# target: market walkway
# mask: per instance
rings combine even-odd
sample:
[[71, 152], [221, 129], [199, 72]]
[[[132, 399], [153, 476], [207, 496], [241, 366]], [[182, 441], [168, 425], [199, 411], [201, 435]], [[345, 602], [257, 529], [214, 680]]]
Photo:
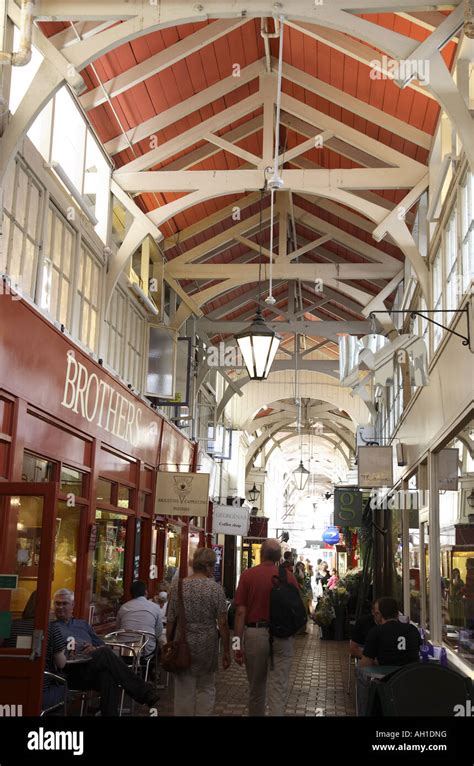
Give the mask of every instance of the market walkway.
[[[348, 716], [355, 715], [354, 700], [354, 686], [353, 679], [351, 695], [347, 695], [348, 659], [348, 642], [321, 641], [319, 637], [319, 628], [310, 624], [307, 635], [295, 637], [295, 655], [290, 676], [290, 692], [286, 712], [287, 716]], [[215, 712], [216, 716], [247, 716], [248, 687], [245, 670], [232, 662], [231, 668], [225, 672], [220, 669], [218, 674]], [[173, 693], [171, 680], [169, 689], [163, 690], [159, 705], [159, 716], [167, 716], [172, 714]]]

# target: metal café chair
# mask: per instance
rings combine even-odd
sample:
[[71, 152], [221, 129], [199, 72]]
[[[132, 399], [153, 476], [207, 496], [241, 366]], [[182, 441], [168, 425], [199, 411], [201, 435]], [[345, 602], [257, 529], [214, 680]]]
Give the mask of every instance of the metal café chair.
[[[148, 638], [142, 632], [122, 629], [110, 633], [104, 636], [104, 640], [107, 646], [128, 662], [131, 670], [135, 673], [140, 673], [140, 660], [142, 652], [148, 642]], [[119, 716], [122, 716], [125, 694], [125, 689], [122, 688]], [[132, 711], [133, 709], [133, 700], [132, 702]]]
[[63, 715], [67, 716], [68, 687], [67, 680], [63, 677], [49, 671], [44, 671], [44, 680], [48, 679], [64, 687], [64, 694], [62, 700], [41, 710], [40, 717], [42, 717], [63, 707]]

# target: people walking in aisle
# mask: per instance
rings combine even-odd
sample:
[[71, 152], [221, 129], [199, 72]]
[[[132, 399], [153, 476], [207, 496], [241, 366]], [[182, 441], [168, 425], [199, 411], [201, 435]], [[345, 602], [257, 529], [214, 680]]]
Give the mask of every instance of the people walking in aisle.
[[74, 594], [66, 589], [59, 589], [54, 596], [54, 607], [56, 619], [52, 624], [58, 627], [66, 644], [67, 650], [71, 650], [72, 643], [76, 655], [81, 654], [85, 659], [90, 657], [90, 661], [66, 665], [64, 671], [70, 688], [86, 690], [95, 689], [100, 693], [100, 708], [102, 716], [118, 716], [119, 684], [135, 700], [140, 704], [146, 704], [151, 708], [155, 707], [158, 700], [158, 694], [153, 686], [131, 671], [120, 657], [114, 653], [94, 631], [87, 621], [73, 617], [74, 605]]
[[331, 575], [328, 581], [327, 586], [328, 589], [332, 589], [336, 588], [339, 581], [339, 578], [337, 570], [334, 567], [331, 571]]
[[[218, 667], [218, 649], [219, 643], [218, 628], [222, 640], [223, 650], [222, 664], [225, 671], [231, 664], [230, 645], [230, 635], [227, 619], [227, 605], [223, 587], [214, 580], [214, 572], [216, 555], [211, 548], [199, 548], [195, 551], [192, 563], [193, 574], [182, 580], [182, 591], [185, 619], [185, 633], [191, 656], [191, 667], [174, 675], [174, 716], [212, 716], [215, 699], [215, 673]], [[167, 640], [171, 641], [175, 631], [175, 622], [178, 633], [182, 628], [179, 621], [178, 580], [172, 584], [167, 614]]]
[[[241, 648], [234, 650], [235, 661], [240, 665], [245, 664], [249, 686], [249, 716], [264, 716], [267, 697], [270, 716], [284, 716], [288, 692], [289, 675], [293, 653], [293, 638], [273, 638], [273, 658], [274, 668], [270, 670], [270, 598], [273, 586], [273, 579], [278, 573], [277, 567], [281, 557], [281, 549], [278, 540], [268, 539], [261, 545], [261, 564], [246, 570], [241, 575], [235, 598], [236, 612], [234, 638], [241, 642]], [[287, 582], [297, 588], [298, 584], [293, 574], [286, 570]]]

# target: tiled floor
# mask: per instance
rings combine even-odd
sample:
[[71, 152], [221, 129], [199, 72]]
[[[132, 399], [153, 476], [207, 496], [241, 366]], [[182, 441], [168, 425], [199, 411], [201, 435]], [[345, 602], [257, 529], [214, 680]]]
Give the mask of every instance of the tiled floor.
[[[355, 716], [354, 699], [354, 679], [352, 674], [351, 694], [347, 695], [348, 665], [348, 642], [320, 641], [318, 627], [310, 624], [306, 635], [295, 637], [295, 650], [290, 677], [290, 689], [286, 712], [287, 716]], [[217, 678], [217, 688], [215, 716], [247, 716], [248, 687], [245, 669], [233, 663], [227, 671], [219, 670]], [[173, 692], [171, 679], [169, 688], [162, 691], [159, 706], [159, 716], [172, 716], [172, 706]]]

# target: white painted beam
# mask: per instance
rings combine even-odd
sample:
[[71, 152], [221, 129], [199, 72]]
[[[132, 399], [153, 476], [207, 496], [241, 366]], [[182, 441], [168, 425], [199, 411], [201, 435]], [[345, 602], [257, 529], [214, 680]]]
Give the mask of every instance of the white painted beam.
[[129, 89], [166, 69], [245, 24], [249, 21], [245, 19], [220, 19], [215, 21], [165, 49], [130, 68], [121, 74], [103, 83], [103, 88], [98, 86], [81, 97], [81, 103], [84, 109], [88, 111], [107, 101], [104, 89], [110, 98], [114, 98]]
[[291, 252], [288, 256], [289, 260], [294, 260], [300, 256], [324, 244], [329, 241], [333, 238], [331, 234], [325, 234], [317, 239]]
[[116, 173], [120, 174], [134, 172], [148, 169], [183, 151], [188, 147], [202, 140], [203, 135], [223, 128], [260, 107], [261, 103], [261, 98], [258, 93], [250, 96], [193, 127], [189, 129], [172, 139], [121, 167]]
[[[128, 171], [114, 172], [114, 178], [124, 190], [132, 192], [175, 192], [198, 191], [209, 194], [207, 198], [261, 188], [263, 179], [261, 171], [255, 170], [236, 170], [227, 171], [150, 171], [146, 172]], [[420, 173], [420, 168], [426, 171], [426, 167], [415, 163], [415, 167], [407, 166], [400, 168], [367, 169], [355, 168], [351, 169], [283, 170], [281, 174], [285, 185], [285, 189], [323, 195], [328, 191], [342, 188], [359, 189], [374, 189], [407, 188], [415, 185], [425, 173]], [[185, 204], [182, 210], [190, 206]]]
[[[386, 66], [386, 57], [382, 54], [365, 44], [359, 40], [355, 40], [341, 32], [332, 30], [323, 26], [319, 26], [304, 22], [299, 22], [287, 21], [288, 25], [320, 42], [324, 43], [330, 47], [371, 68], [376, 64], [379, 71], [389, 77], [389, 72]], [[410, 82], [410, 88], [429, 98], [431, 97], [429, 91], [417, 81]], [[379, 44], [378, 48], [384, 50], [383, 46]], [[378, 29], [382, 28], [376, 25], [371, 25]]]
[[294, 84], [298, 85], [315, 94], [327, 99], [330, 103], [334, 103], [371, 122], [426, 149], [431, 149], [432, 136], [422, 130], [416, 128], [386, 112], [371, 105], [341, 90], [330, 85], [319, 79], [288, 64], [283, 64], [283, 77]]
[[406, 214], [409, 210], [418, 200], [423, 193], [428, 188], [429, 182], [429, 174], [427, 173], [418, 183], [384, 219], [372, 232], [373, 237], [378, 243], [382, 240], [390, 228], [391, 222], [396, 218], [405, 220]]
[[295, 158], [315, 148], [316, 146], [323, 147], [327, 141], [334, 136], [334, 132], [330, 130], [326, 130], [299, 144], [291, 149], [280, 155], [278, 160], [279, 164], [292, 161]]
[[361, 149], [366, 152], [393, 166], [405, 167], [410, 166], [416, 166], [421, 170], [426, 166], [407, 157], [401, 153], [364, 134], [297, 100], [287, 94], [282, 93], [282, 109], [308, 122], [326, 130], [332, 130], [337, 137], [346, 142]]
[[[415, 68], [415, 64], [422, 62], [428, 62], [433, 55], [443, 48], [462, 27], [464, 20], [464, 4], [460, 3], [456, 9], [448, 16], [444, 20], [425, 40], [414, 48], [406, 58], [409, 59], [410, 69], [414, 70], [413, 74], [420, 76], [420, 72]], [[411, 79], [409, 76], [404, 82], [395, 81], [403, 88]], [[405, 62], [401, 60], [401, 66]], [[431, 78], [428, 70], [429, 80]]]
[[[394, 277], [394, 267], [390, 265], [378, 264], [345, 263], [337, 264], [303, 263], [280, 263], [276, 262], [273, 269], [274, 279], [297, 279], [313, 281], [317, 278], [323, 278], [344, 280], [375, 279], [385, 279]], [[174, 259], [166, 265], [166, 272], [177, 279], [224, 279], [237, 280], [239, 285], [258, 281], [259, 273], [259, 264], [206, 264], [176, 264]], [[268, 265], [262, 266], [263, 279], [268, 279]]]
[[255, 79], [260, 73], [264, 65], [261, 59], [241, 69], [239, 78], [231, 76], [225, 78], [197, 93], [189, 98], [128, 130], [125, 135], [118, 136], [105, 143], [105, 149], [112, 155], [129, 147], [128, 141], [134, 144], [161, 130], [221, 98]]
[[439, 102], [448, 115], [459, 136], [470, 165], [470, 169], [474, 174], [474, 120], [471, 114], [440, 53], [436, 52], [429, 60], [430, 81], [429, 88], [436, 96]]
[[259, 157], [228, 141], [223, 138], [212, 133], [206, 133], [201, 137], [206, 141], [214, 145], [243, 159], [253, 165], [258, 166], [262, 164], [262, 159]]

